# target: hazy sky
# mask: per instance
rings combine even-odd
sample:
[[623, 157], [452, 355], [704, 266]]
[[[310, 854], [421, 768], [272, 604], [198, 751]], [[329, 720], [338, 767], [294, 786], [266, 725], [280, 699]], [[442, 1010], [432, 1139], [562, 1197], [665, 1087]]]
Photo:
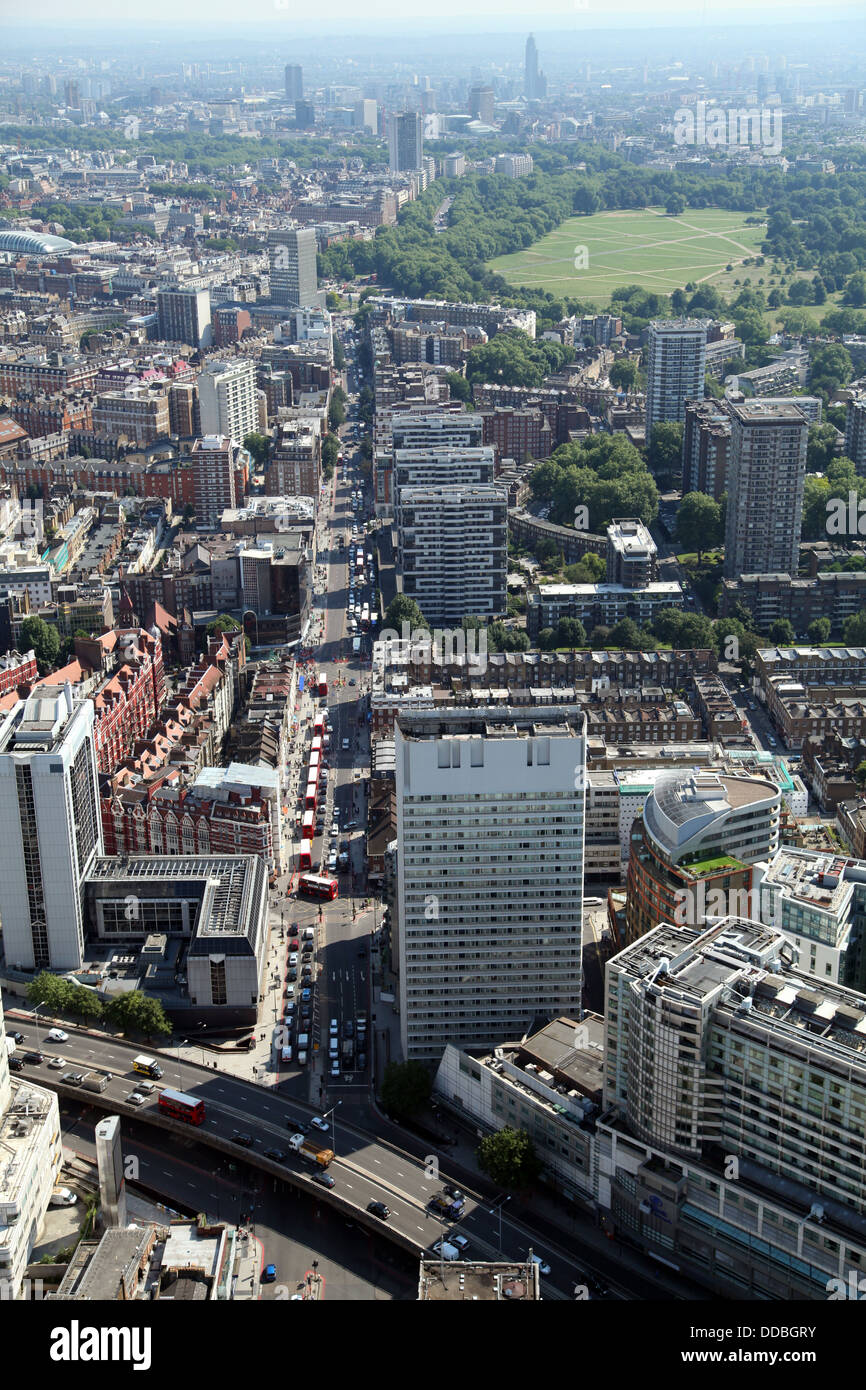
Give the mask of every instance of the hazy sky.
[[331, 0], [318, 8], [300, 0], [213, 0], [32, 0], [26, 5], [0, 0], [0, 26], [28, 27], [55, 26], [65, 31], [76, 25], [132, 26], [136, 28], [173, 25], [201, 26], [211, 31], [222, 26], [242, 27], [250, 32], [284, 25], [293, 31], [329, 28], [336, 24], [351, 30], [386, 23], [400, 30], [447, 26], [478, 29], [537, 29], [578, 26], [597, 28], [627, 24], [696, 26], [704, 21], [711, 26], [803, 22], [849, 17], [861, 25], [864, 13], [863, 0], [762, 0], [758, 3], [734, 0], [721, 6], [716, 0], [536, 0], [470, 0], [427, 0], [426, 4], [410, 6], [403, 0]]

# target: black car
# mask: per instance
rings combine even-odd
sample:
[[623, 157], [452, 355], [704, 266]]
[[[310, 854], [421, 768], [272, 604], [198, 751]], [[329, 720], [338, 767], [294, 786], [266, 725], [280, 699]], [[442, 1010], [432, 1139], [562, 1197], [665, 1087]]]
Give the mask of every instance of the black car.
[[232, 1142], [240, 1146], [247, 1148], [252, 1147], [253, 1143], [253, 1137], [247, 1133], [242, 1133], [234, 1130], [232, 1138]]
[[24, 1035], [19, 1031], [15, 1030], [9, 1032], [8, 1036], [14, 1040], [16, 1044], [20, 1044], [24, 1042]]
[[282, 1162], [285, 1160], [286, 1156], [285, 1152], [278, 1148], [269, 1148], [264, 1151], [264, 1156], [277, 1162]]
[[287, 1121], [287, 1127], [290, 1132], [307, 1134], [311, 1127], [309, 1122], [301, 1120], [295, 1117], [289, 1117]]
[[359, 1070], [365, 1070], [367, 1063], [366, 1053], [360, 1051], [357, 1056], [356, 1065]]
[[299, 925], [296, 921], [290, 924], [289, 931], [289, 936], [294, 937], [299, 934]]
[[390, 1209], [382, 1201], [374, 1200], [367, 1204], [367, 1211], [375, 1215], [380, 1219], [384, 1221], [388, 1219], [391, 1213]]
[[594, 1275], [588, 1274], [584, 1277], [584, 1282], [592, 1295], [598, 1297], [605, 1297], [609, 1292], [608, 1287]]
[[446, 1194], [456, 1201], [456, 1200], [465, 1198], [465, 1194], [456, 1185], [449, 1183], [444, 1183], [444, 1190]]
[[42, 1053], [37, 1051], [28, 1051], [23, 1056], [23, 1061], [30, 1065], [36, 1065], [40, 1064], [44, 1061], [44, 1057]]
[[352, 1039], [354, 1035], [354, 1026], [351, 1020], [344, 1022], [343, 1029], [343, 1033], [344, 1039]]
[[335, 1185], [335, 1179], [329, 1174], [325, 1172], [318, 1172], [313, 1175], [313, 1180], [319, 1184], [329, 1189], [333, 1188]]
[[9, 1059], [9, 1067], [11, 1071], [19, 1072], [23, 1070], [24, 1064], [22, 1059], [13, 1055]]
[[298, 973], [296, 968], [293, 967], [288, 970], [286, 979], [290, 983], [297, 981], [298, 977]]

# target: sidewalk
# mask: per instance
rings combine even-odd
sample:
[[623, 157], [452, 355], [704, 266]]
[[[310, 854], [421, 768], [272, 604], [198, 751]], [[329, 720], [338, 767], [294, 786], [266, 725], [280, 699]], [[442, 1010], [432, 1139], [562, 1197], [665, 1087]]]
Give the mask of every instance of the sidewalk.
[[260, 1280], [264, 1256], [263, 1248], [257, 1238], [244, 1229], [239, 1231], [234, 1262], [232, 1299], [236, 1301], [257, 1301], [260, 1296]]

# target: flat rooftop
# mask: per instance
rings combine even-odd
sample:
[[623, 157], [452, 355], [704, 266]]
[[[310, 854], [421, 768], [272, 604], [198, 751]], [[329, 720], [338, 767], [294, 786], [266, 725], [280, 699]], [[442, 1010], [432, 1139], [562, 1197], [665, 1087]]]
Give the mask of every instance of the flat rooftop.
[[448, 1262], [432, 1257], [421, 1259], [418, 1301], [540, 1301], [540, 1294], [537, 1267], [531, 1263], [489, 1263], [456, 1261]]

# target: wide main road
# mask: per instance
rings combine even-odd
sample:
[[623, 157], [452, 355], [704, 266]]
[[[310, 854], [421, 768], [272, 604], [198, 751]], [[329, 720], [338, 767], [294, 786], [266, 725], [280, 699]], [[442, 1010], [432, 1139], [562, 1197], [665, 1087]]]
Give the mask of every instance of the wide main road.
[[[297, 1120], [309, 1125], [312, 1111], [301, 1102], [282, 1098], [273, 1088], [265, 1088], [185, 1061], [163, 1056], [164, 1075], [157, 1087], [168, 1086], [193, 1094], [205, 1101], [206, 1115], [201, 1127], [192, 1132], [198, 1142], [230, 1144], [238, 1132], [252, 1137], [252, 1148], [237, 1148], [237, 1158], [286, 1175], [327, 1201], [332, 1194], [310, 1184], [311, 1165], [291, 1155], [278, 1165], [264, 1157], [269, 1147], [288, 1151], [287, 1136], [297, 1130]], [[427, 1212], [427, 1203], [449, 1177], [444, 1171], [436, 1179], [422, 1157], [406, 1153], [352, 1124], [340, 1123], [338, 1108], [336, 1130], [319, 1136], [335, 1149], [335, 1158], [329, 1170], [335, 1181], [333, 1195], [351, 1203], [366, 1224], [375, 1222], [365, 1208], [373, 1198], [386, 1204], [392, 1212], [386, 1227], [421, 1250], [428, 1247], [451, 1227]], [[548, 1298], [569, 1298], [581, 1275], [590, 1268], [623, 1289], [622, 1275], [611, 1260], [603, 1270], [598, 1259], [575, 1259], [568, 1236], [556, 1243], [535, 1237], [525, 1223], [489, 1206], [486, 1198], [468, 1193], [460, 1227], [471, 1243], [467, 1258], [525, 1258], [530, 1247], [551, 1266], [551, 1275], [543, 1281]], [[112, 1079], [103, 1093], [66, 1090], [65, 1094], [144, 1122], [159, 1113], [155, 1093], [136, 1111], [126, 1102], [136, 1079], [130, 1068], [135, 1049], [115, 1039], [91, 1032], [70, 1030], [68, 1041], [60, 1046], [68, 1069], [83, 1071], [96, 1067], [112, 1074]], [[15, 1077], [49, 1087], [57, 1086], [63, 1073], [43, 1065], [26, 1065]], [[659, 1284], [627, 1270], [627, 1297], [650, 1298], [659, 1295]], [[15, 1011], [10, 1009], [7, 1021], [25, 1032], [25, 1049], [37, 1042], [31, 1019], [15, 1020]]]

